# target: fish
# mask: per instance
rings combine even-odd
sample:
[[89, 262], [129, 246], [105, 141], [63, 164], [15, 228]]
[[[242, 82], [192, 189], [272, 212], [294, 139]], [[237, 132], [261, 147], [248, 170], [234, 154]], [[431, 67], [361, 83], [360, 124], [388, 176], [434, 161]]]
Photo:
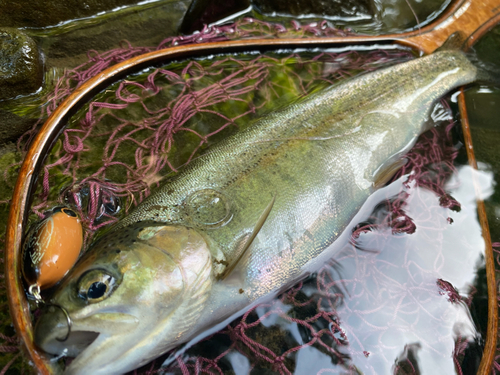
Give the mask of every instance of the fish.
[[278, 293], [320, 268], [338, 252], [337, 240], [346, 233], [353, 218], [370, 196], [387, 182], [404, 161], [403, 157], [429, 125], [430, 111], [436, 101], [452, 90], [481, 78], [481, 69], [459, 50], [444, 49], [430, 55], [355, 77], [309, 95], [305, 98], [263, 117], [246, 129], [223, 140], [186, 166], [93, 244], [82, 256], [55, 290], [50, 300], [52, 305], [36, 322], [34, 339], [37, 346], [50, 355], [76, 357], [64, 371], [67, 375], [96, 374], [121, 374], [135, 369], [179, 345], [197, 340], [203, 332], [226, 323], [260, 301]]

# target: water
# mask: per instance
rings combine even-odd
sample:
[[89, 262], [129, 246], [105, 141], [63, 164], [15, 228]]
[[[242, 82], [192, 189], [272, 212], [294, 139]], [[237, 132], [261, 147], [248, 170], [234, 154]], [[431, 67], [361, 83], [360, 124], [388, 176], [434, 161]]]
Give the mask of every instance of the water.
[[[258, 6], [265, 1], [255, 1], [256, 7], [252, 15], [262, 19], [284, 22], [291, 19], [300, 19], [301, 21], [328, 20], [337, 26], [351, 28], [362, 34], [376, 34], [397, 33], [414, 30], [424, 26], [436, 19], [451, 2], [439, 0], [425, 1], [376, 0], [371, 2], [360, 1], [328, 2], [318, 2], [319, 7], [298, 1], [290, 5], [274, 1], [274, 6]], [[283, 8], [289, 7], [287, 11]]]
[[[476, 152], [480, 163], [480, 172], [475, 174], [467, 165], [458, 130], [453, 131], [451, 142], [460, 153], [455, 163], [456, 170], [444, 186], [445, 191], [460, 203], [461, 210], [457, 212], [439, 205], [440, 195], [413, 184], [402, 189], [408, 194], [403, 211], [415, 225], [414, 233], [398, 232], [398, 216], [391, 221], [384, 220], [387, 212], [387, 200], [394, 201], [407, 177], [401, 177], [378, 193], [374, 202], [359, 215], [358, 221], [371, 226], [371, 231], [359, 235], [354, 246], [347, 244], [343, 252], [315, 277], [306, 280], [300, 289], [293, 289], [267, 305], [260, 307], [210, 339], [194, 346], [166, 372], [180, 373], [184, 363], [193, 373], [197, 368], [236, 374], [288, 372], [303, 373], [322, 372], [347, 373], [359, 371], [363, 373], [423, 373], [452, 373], [456, 372], [454, 359], [461, 365], [465, 373], [475, 373], [486, 333], [483, 243], [476, 217], [472, 175], [479, 180], [487, 205], [493, 241], [499, 238], [498, 192], [495, 188], [498, 176], [495, 119], [499, 93], [495, 87], [482, 85], [467, 93]], [[312, 73], [299, 64], [291, 62], [283, 65], [270, 65], [269, 89], [250, 92], [244, 101], [263, 107], [236, 122], [240, 128], [250, 124], [248, 120], [273, 109], [269, 102], [276, 101], [280, 106], [305, 92], [289, 72], [298, 71], [299, 77], [305, 81], [311, 80]], [[79, 173], [76, 177], [57, 172], [50, 176], [51, 191], [39, 212], [55, 203], [60, 197], [60, 190], [94, 173], [102, 160], [95, 151], [103, 149], [104, 140], [94, 140], [89, 145], [88, 158], [81, 161]], [[103, 139], [109, 139], [109, 131], [123, 120], [139, 120], [143, 115], [142, 109], [133, 106], [127, 111], [116, 111], [118, 118], [103, 110], [109, 120], [102, 121], [99, 128]], [[204, 114], [189, 120], [189, 126], [207, 135], [226, 121], [211, 114]], [[166, 169], [148, 175], [150, 179], [138, 185], [135, 199], [140, 199], [155, 188], [170, 170]], [[216, 110], [235, 116], [249, 109], [246, 103], [232, 101], [215, 105]], [[186, 162], [192, 154], [188, 147], [174, 147], [169, 160], [175, 168]], [[135, 164], [134, 141], [126, 140], [116, 159], [128, 164]], [[99, 177], [126, 184], [127, 171], [118, 167]], [[178, 95], [178, 87], [151, 98], [155, 110], [161, 108], [161, 103]], [[190, 144], [194, 149], [201, 139], [186, 131], [176, 135], [176, 144]], [[81, 56], [71, 60], [74, 53], [69, 50], [61, 60], [54, 53], [54, 66], [64, 66], [81, 60]], [[337, 63], [329, 61], [309, 67], [317, 73], [336, 71]], [[218, 139], [238, 130], [232, 125], [201, 146], [200, 153]], [[414, 27], [407, 23], [401, 26], [390, 26], [390, 11], [385, 11], [386, 30], [402, 30]], [[484, 38], [492, 45], [498, 45], [497, 29]], [[197, 83], [199, 88], [218, 81], [224, 74]], [[306, 88], [307, 93], [324, 85], [320, 78]], [[63, 151], [61, 140], [53, 154], [52, 161], [57, 160]], [[135, 201], [124, 193], [120, 198], [129, 208]], [[457, 296], [451, 292], [450, 285], [464, 298], [457, 302], [449, 302]], [[404, 3], [388, 4], [384, 9], [402, 9]], [[444, 115], [439, 130], [441, 137], [449, 115]], [[97, 99], [108, 102], [112, 97], [102, 93]], [[149, 134], [133, 133], [140, 139], [146, 139]], [[2, 331], [10, 337], [13, 331], [7, 327]], [[156, 369], [163, 363], [164, 358], [155, 362]], [[102, 220], [91, 223], [96, 225], [103, 224]], [[116, 218], [127, 212], [123, 209]], [[124, 126], [122, 135], [128, 131]]]

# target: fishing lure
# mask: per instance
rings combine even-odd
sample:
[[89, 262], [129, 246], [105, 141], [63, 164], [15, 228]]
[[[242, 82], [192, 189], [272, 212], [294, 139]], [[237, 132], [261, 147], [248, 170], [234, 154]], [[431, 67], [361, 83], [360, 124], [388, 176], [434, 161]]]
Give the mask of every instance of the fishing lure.
[[36, 299], [40, 300], [39, 291], [53, 286], [62, 279], [75, 263], [79, 256], [83, 243], [83, 231], [81, 222], [78, 216], [74, 211], [67, 207], [60, 206], [53, 209], [51, 213], [44, 219], [38, 223], [30, 230], [24, 243], [22, 253], [23, 261], [22, 274], [29, 286], [29, 291]]

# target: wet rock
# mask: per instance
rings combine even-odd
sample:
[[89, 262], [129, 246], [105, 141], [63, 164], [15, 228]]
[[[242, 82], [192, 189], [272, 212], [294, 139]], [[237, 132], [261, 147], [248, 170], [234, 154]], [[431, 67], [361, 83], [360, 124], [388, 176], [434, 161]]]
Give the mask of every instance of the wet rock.
[[264, 14], [271, 14], [276, 13], [295, 16], [311, 15], [347, 18], [372, 18], [374, 11], [372, 1], [368, 0], [279, 0], [252, 0], [253, 6], [260, 12]]
[[6, 28], [0, 29], [0, 100], [34, 92], [41, 86], [43, 79], [43, 66], [41, 56], [35, 43], [31, 38], [19, 30]]
[[0, 1], [0, 26], [21, 27], [44, 27], [54, 25], [64, 21], [91, 16], [104, 11], [108, 11], [119, 7], [138, 3], [138, 0], [37, 0], [18, 0], [14, 1]]

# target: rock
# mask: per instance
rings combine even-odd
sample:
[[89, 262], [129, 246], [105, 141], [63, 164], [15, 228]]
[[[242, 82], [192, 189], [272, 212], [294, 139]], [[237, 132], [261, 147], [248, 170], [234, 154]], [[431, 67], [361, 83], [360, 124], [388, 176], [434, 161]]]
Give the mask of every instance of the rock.
[[28, 36], [24, 33], [16, 29], [2, 28], [0, 31], [0, 100], [14, 97], [20, 95], [30, 94], [40, 88], [43, 81], [43, 67], [41, 55], [35, 42]]
[[270, 15], [275, 13], [294, 16], [315, 15], [325, 17], [331, 16], [346, 18], [372, 18], [374, 11], [372, 1], [368, 0], [279, 0], [252, 0], [253, 6], [262, 14]]

